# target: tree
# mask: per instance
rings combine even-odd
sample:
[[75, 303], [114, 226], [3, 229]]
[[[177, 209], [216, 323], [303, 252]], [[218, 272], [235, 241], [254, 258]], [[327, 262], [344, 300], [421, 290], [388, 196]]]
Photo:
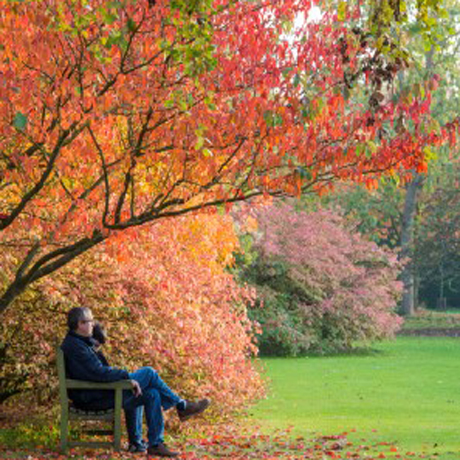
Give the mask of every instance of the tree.
[[[405, 286], [401, 307], [402, 314], [412, 315], [416, 306], [418, 283], [421, 279], [431, 285], [435, 279], [431, 275], [444, 265], [439, 259], [441, 251], [428, 250], [430, 243], [417, 233], [436, 235], [432, 208], [428, 211], [427, 204], [435, 201], [431, 196], [442, 196], [449, 201], [450, 197], [441, 189], [452, 187], [451, 183], [454, 179], [452, 164], [457, 154], [456, 146], [452, 143], [450, 148], [443, 147], [436, 149], [426, 146], [427, 153], [430, 163], [427, 171], [412, 171], [407, 181], [400, 185], [397, 180], [382, 183], [378, 192], [367, 194], [363, 191], [355, 190], [339, 199], [348, 211], [358, 218], [360, 230], [374, 238], [380, 244], [400, 248], [401, 259], [405, 261], [401, 277]], [[409, 92], [407, 86], [417, 86], [421, 92], [427, 84], [433, 92], [431, 107], [432, 118], [429, 123], [438, 128], [458, 118], [458, 84], [457, 55], [460, 44], [455, 26], [459, 7], [451, 2], [447, 5], [449, 16], [436, 18], [433, 43], [426, 43], [418, 37], [419, 29], [418, 24], [408, 24], [405, 32], [410, 39], [410, 46], [416, 66], [398, 77], [398, 91], [404, 98]], [[431, 276], [426, 277], [427, 269], [429, 265]], [[428, 251], [432, 257], [425, 258]], [[443, 250], [444, 256], [448, 252]]]
[[[0, 223], [2, 249], [9, 252], [3, 275], [8, 281], [0, 299], [0, 313], [32, 283], [52, 273], [121, 230], [270, 192], [275, 195], [321, 189], [336, 177], [374, 184], [382, 171], [405, 169], [425, 170], [423, 146], [444, 141], [449, 130], [419, 130], [429, 113], [429, 93], [399, 100], [389, 99], [382, 90], [405, 64], [405, 56], [386, 30], [398, 13], [401, 1], [383, 10], [379, 1], [368, 34], [361, 24], [359, 6], [341, 4], [337, 11], [325, 11], [320, 22], [306, 21], [294, 27], [296, 19], [310, 10], [310, 0], [289, 0], [264, 2], [188, 1], [169, 2], [74, 0], [69, 2], [28, 0], [21, 2], [3, 2], [0, 14]], [[348, 95], [357, 84], [367, 85], [370, 95], [366, 104], [354, 102]], [[400, 129], [390, 136], [385, 126], [396, 126], [403, 117], [411, 119], [415, 130]], [[419, 2], [426, 9], [428, 3], [438, 6], [438, 2]]]
[[450, 164], [446, 164], [442, 170], [442, 177], [435, 186], [431, 185], [431, 189], [424, 190], [419, 211], [417, 230], [413, 260], [414, 270], [418, 280], [420, 296], [425, 305], [434, 308], [458, 307], [460, 285], [459, 281], [460, 277], [459, 263], [460, 259], [458, 225], [460, 221], [460, 211], [458, 195], [458, 160], [453, 160]]
[[[414, 173], [412, 180], [407, 184], [401, 226], [401, 257], [406, 260], [401, 277], [404, 284], [404, 289], [401, 306], [402, 313], [407, 316], [413, 315], [415, 311], [417, 300], [416, 272], [415, 261], [416, 218], [421, 194], [426, 180], [426, 173]], [[455, 2], [450, 8], [451, 16], [437, 21], [435, 39], [429, 46], [425, 46], [423, 55], [418, 59], [424, 68], [420, 72], [419, 78], [425, 81], [431, 79], [435, 72], [442, 72], [446, 77], [452, 66], [450, 62], [457, 52], [460, 43], [457, 38], [458, 34], [454, 26], [455, 22], [452, 18], [459, 12]], [[437, 102], [437, 106], [434, 110], [434, 122], [439, 123], [445, 123], [447, 119], [457, 118], [457, 106], [451, 104], [455, 101], [447, 101], [441, 97]], [[458, 72], [453, 72], [457, 74], [455, 79], [458, 79]], [[439, 83], [435, 83], [436, 88]]]

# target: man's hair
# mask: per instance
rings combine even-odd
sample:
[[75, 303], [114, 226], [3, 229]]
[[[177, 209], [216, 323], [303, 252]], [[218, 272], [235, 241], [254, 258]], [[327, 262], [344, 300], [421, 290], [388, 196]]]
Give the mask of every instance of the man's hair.
[[103, 344], [106, 342], [107, 336], [106, 330], [102, 324], [96, 321], [94, 324], [92, 336], [99, 344]]
[[67, 324], [70, 331], [74, 331], [77, 330], [79, 321], [81, 321], [85, 319], [87, 313], [90, 312], [90, 309], [86, 307], [74, 307], [68, 312], [67, 319]]

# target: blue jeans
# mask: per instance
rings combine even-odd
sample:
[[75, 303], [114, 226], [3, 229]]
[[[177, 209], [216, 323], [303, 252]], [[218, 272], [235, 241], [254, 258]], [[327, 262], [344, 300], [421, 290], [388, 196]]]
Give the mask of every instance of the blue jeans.
[[162, 410], [167, 410], [180, 402], [181, 398], [172, 391], [160, 377], [156, 371], [150, 367], [144, 367], [134, 372], [129, 374], [131, 379], [138, 382], [142, 390], [142, 395], [137, 397], [129, 390], [124, 390], [123, 395], [123, 407], [125, 412], [128, 435], [130, 444], [137, 444], [141, 442], [142, 438], [142, 418], [143, 408], [145, 408], [146, 419], [148, 428], [148, 440], [150, 446], [157, 445], [164, 441], [164, 424]]
[[133, 410], [125, 410], [125, 416], [127, 429], [129, 440], [129, 445], [140, 445], [143, 440], [142, 438], [143, 418], [144, 406], [140, 405]]

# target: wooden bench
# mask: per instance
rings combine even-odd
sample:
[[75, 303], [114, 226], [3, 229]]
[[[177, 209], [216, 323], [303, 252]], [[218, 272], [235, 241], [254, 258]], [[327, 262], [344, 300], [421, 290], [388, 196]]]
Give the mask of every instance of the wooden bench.
[[[86, 381], [67, 379], [65, 373], [65, 369], [64, 354], [58, 346], [56, 354], [57, 356], [57, 365], [59, 381], [59, 389], [61, 409], [60, 434], [61, 432], [60, 443], [61, 450], [65, 452], [70, 447], [79, 446], [99, 448], [102, 447], [113, 447], [117, 452], [121, 447], [121, 426], [122, 392], [125, 389], [133, 389], [130, 380], [124, 380], [108, 383], [102, 383]], [[68, 389], [94, 389], [115, 390], [115, 408], [105, 411], [86, 411], [75, 408], [69, 400], [67, 392]], [[113, 442], [91, 441], [69, 441], [68, 436], [69, 420], [88, 420], [107, 421], [112, 423], [112, 430], [93, 430], [87, 431], [87, 433], [113, 435]]]

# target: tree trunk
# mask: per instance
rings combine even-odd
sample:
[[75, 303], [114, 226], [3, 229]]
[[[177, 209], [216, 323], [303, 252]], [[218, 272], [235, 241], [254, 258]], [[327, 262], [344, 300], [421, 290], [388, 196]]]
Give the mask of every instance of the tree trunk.
[[6, 309], [13, 301], [17, 297], [24, 291], [27, 285], [25, 283], [17, 282], [13, 282], [7, 289], [0, 297], [0, 314], [1, 316]]
[[43, 255], [29, 268], [34, 258], [38, 253], [38, 246], [31, 248], [18, 270], [14, 279], [3, 294], [0, 294], [0, 317], [13, 301], [21, 294], [25, 291], [25, 289], [35, 281], [52, 273], [59, 269], [96, 245], [105, 240], [106, 237], [98, 230], [94, 230], [92, 236], [83, 238], [76, 242], [67, 246], [62, 247]]
[[420, 192], [423, 187], [425, 176], [420, 174], [416, 174], [411, 182], [407, 187], [403, 214], [402, 218], [401, 241], [401, 251], [400, 256], [403, 261], [404, 266], [401, 275], [401, 279], [404, 285], [401, 309], [403, 315], [408, 316], [413, 315], [415, 310], [415, 277], [413, 264], [414, 227], [418, 201]]
[[[414, 235], [414, 227], [417, 208], [420, 193], [423, 188], [425, 178], [425, 174], [416, 173], [411, 182], [406, 188], [406, 194], [402, 219], [401, 240], [401, 254], [400, 256], [403, 261], [404, 265], [401, 277], [404, 287], [401, 308], [403, 316], [409, 316], [414, 314], [416, 306], [416, 300], [418, 297], [418, 286], [416, 282], [413, 263]], [[433, 58], [435, 49], [432, 46], [425, 56], [425, 69], [429, 75], [433, 68]]]

